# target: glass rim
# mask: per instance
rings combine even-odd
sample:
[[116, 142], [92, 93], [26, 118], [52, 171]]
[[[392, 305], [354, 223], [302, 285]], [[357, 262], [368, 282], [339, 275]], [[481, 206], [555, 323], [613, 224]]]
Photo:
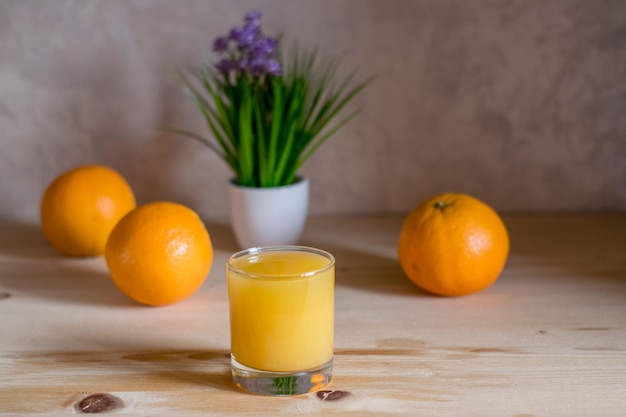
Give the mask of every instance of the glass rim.
[[[304, 278], [316, 275], [334, 267], [335, 263], [335, 258], [330, 252], [320, 249], [312, 247], [296, 245], [275, 245], [271, 246], [260, 246], [248, 248], [237, 252], [231, 255], [227, 262], [227, 266], [232, 272], [252, 278], [271, 278], [275, 277], [286, 278]], [[314, 269], [303, 273], [285, 274], [278, 275], [274, 274], [252, 273], [248, 272], [236, 267], [232, 263], [233, 260], [246, 256], [271, 252], [303, 252], [316, 254], [328, 259], [328, 264], [320, 268]]]

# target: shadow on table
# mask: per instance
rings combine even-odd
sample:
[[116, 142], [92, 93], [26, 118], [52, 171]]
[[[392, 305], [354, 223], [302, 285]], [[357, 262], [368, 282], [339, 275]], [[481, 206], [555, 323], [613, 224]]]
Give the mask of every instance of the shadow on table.
[[[101, 385], [108, 385], [109, 377], [116, 377], [116, 391], [135, 391], [138, 384], [144, 387], [153, 388], [158, 391], [165, 387], [169, 390], [176, 389], [196, 389], [200, 386], [227, 391], [239, 391], [232, 379], [230, 369], [230, 352], [223, 350], [199, 350], [136, 348], [110, 350], [105, 346], [98, 350], [92, 351], [62, 351], [23, 353], [14, 360], [30, 367], [45, 366], [48, 370], [58, 366], [69, 378], [76, 372], [84, 381], [87, 370], [91, 368], [89, 374], [98, 375], [98, 381], [104, 381]], [[98, 382], [85, 380], [85, 386], [89, 385], [92, 391]]]
[[435, 297], [420, 289], [409, 280], [402, 270], [397, 259], [387, 257], [375, 253], [333, 244], [319, 243], [315, 241], [305, 241], [303, 245], [317, 247], [331, 253], [336, 259], [336, 285], [355, 288], [366, 291], [403, 296]]
[[150, 374], [156, 379], [163, 378], [163, 382], [174, 382], [186, 384], [203, 385], [222, 390], [239, 391], [232, 379], [230, 369], [230, 352], [223, 350], [194, 350], [190, 351], [182, 350], [155, 350], [146, 352], [123, 355], [122, 359], [142, 362], [152, 368]]
[[204, 222], [210, 236], [215, 251], [223, 251], [229, 253], [234, 253], [239, 251], [240, 249], [235, 239], [235, 237], [229, 224], [220, 223], [212, 221], [205, 221]]
[[50, 300], [61, 303], [100, 305], [132, 306], [136, 304], [118, 291], [107, 272], [104, 257], [76, 258], [63, 256], [48, 244], [38, 225], [33, 224], [0, 222], [0, 255], [6, 258], [2, 265], [2, 272], [0, 276], [0, 301], [7, 300], [16, 297], [25, 297]]
[[[6, 261], [2, 263], [2, 274], [0, 274], [0, 301], [15, 297], [24, 296], [50, 300], [63, 303], [132, 307], [143, 307], [128, 298], [117, 289], [111, 279], [103, 256], [82, 258], [65, 256], [56, 251], [46, 240], [38, 224], [32, 224], [0, 221], [0, 257], [6, 257]], [[232, 253], [238, 250], [236, 242], [229, 226], [213, 222], [205, 222], [215, 249]]]
[[0, 255], [12, 256], [22, 258], [63, 258], [47, 241], [39, 225], [30, 223], [22, 223], [16, 222], [0, 221]]
[[22, 264], [5, 265], [2, 269], [2, 275], [0, 279], [0, 299], [25, 298], [45, 299], [53, 302], [92, 305], [99, 305], [125, 307], [139, 306], [120, 292], [115, 286], [107, 272], [86, 267], [82, 268], [78, 266], [61, 263], [33, 264]]
[[[48, 244], [38, 225], [31, 224], [0, 222], [0, 254], [20, 260], [28, 260], [28, 262], [19, 262], [19, 266], [8, 263], [0, 283], [0, 292], [20, 292], [64, 302], [131, 306], [135, 304], [117, 290], [109, 277], [103, 257], [81, 258], [64, 257]], [[396, 259], [389, 258], [373, 252], [366, 252], [358, 249], [308, 240], [304, 240], [303, 245], [320, 247], [332, 253], [337, 260], [336, 273], [336, 285], [357, 288], [362, 290], [389, 294], [423, 296], [432, 297], [427, 293], [422, 291], [410, 282], [401, 269]], [[234, 253], [240, 250], [229, 225], [205, 220], [215, 251]]]
[[511, 246], [505, 273], [515, 274], [518, 269], [541, 279], [547, 275], [552, 279], [586, 279], [623, 282], [626, 278], [626, 258], [623, 253], [626, 248], [626, 215], [621, 214], [587, 215], [579, 215], [557, 214], [558, 215], [513, 216], [507, 217], [505, 223], [510, 235]]
[[[23, 258], [55, 258], [62, 259], [66, 258], [55, 250], [47, 241], [39, 225], [30, 223], [23, 223], [3, 221], [0, 220], [0, 255], [4, 255]], [[230, 225], [212, 221], [204, 221], [206, 227], [209, 233], [215, 250], [221, 250], [233, 253], [240, 250], [231, 229]]]

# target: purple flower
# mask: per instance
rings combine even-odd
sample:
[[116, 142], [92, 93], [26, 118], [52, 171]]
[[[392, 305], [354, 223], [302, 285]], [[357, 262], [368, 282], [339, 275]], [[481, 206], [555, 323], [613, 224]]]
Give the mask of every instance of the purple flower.
[[246, 14], [245, 18], [245, 22], [248, 26], [249, 25], [260, 27], [261, 25], [261, 13], [257, 11], [251, 11]]
[[235, 68], [238, 70], [245, 71], [248, 67], [248, 59], [244, 58], [241, 58], [233, 63]]
[[264, 73], [266, 66], [267, 60], [263, 57], [258, 57], [251, 60], [249, 66], [249, 68], [254, 76], [259, 76]]
[[225, 57], [216, 64], [216, 70], [227, 77], [233, 72], [240, 74], [250, 75], [254, 78], [266, 75], [280, 75], [282, 71], [281, 66], [277, 59], [278, 40], [263, 36], [261, 25], [261, 14], [257, 12], [248, 12], [245, 17], [245, 24], [231, 29], [227, 37], [219, 37], [214, 41], [213, 50], [220, 55], [225, 54]]
[[267, 37], [260, 40], [254, 44], [251, 51], [254, 56], [269, 56], [275, 52], [277, 44], [277, 40]]
[[232, 40], [238, 43], [242, 36], [243, 32], [243, 27], [235, 27], [231, 29], [231, 30], [228, 37], [229, 40]]
[[227, 38], [223, 37], [218, 37], [214, 42], [213, 51], [214, 51], [220, 54], [226, 52], [228, 48], [229, 41]]
[[277, 60], [273, 59], [270, 59], [266, 61], [265, 66], [265, 70], [266, 70], [268, 74], [275, 75], [281, 75], [282, 71], [281, 65], [280, 64]]
[[243, 27], [236, 27], [232, 29], [230, 33], [229, 38], [237, 43], [240, 48], [248, 47], [254, 44], [260, 35], [260, 31], [259, 27], [251, 25], [247, 25]]
[[222, 58], [216, 65], [217, 70], [221, 73], [225, 75], [229, 74], [230, 71], [236, 68], [236, 64], [232, 60], [227, 58]]

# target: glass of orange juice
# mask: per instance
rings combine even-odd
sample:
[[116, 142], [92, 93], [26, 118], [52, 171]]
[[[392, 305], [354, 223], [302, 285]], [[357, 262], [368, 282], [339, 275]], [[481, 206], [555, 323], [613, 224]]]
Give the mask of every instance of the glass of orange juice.
[[251, 248], [232, 255], [227, 264], [227, 270], [231, 339], [231, 363], [233, 379], [238, 386], [252, 393], [266, 395], [293, 395], [316, 391], [329, 383], [332, 377], [334, 322], [334, 257], [329, 253], [318, 249], [299, 246], [271, 246]]

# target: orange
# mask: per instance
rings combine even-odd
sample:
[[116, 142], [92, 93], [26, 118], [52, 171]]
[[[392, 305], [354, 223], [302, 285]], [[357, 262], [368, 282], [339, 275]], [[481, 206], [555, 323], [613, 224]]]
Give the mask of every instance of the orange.
[[70, 256], [94, 256], [103, 254], [107, 239], [112, 229], [121, 218], [136, 206], [135, 198], [132, 189], [121, 175], [108, 167], [96, 165], [88, 165], [75, 168], [60, 175], [47, 187], [42, 198], [40, 210], [42, 231], [51, 245], [64, 254]]
[[444, 296], [460, 296], [483, 290], [496, 281], [504, 266], [509, 252], [509, 238], [506, 228], [498, 214], [486, 204], [468, 195], [451, 193], [445, 193], [431, 198], [415, 207], [407, 216], [402, 227], [398, 248], [398, 254], [401, 267], [410, 280], [419, 287], [431, 293]]
[[199, 216], [192, 210], [182, 205], [170, 202], [155, 202], [138, 207], [123, 217], [113, 230], [107, 243], [105, 253], [106, 262], [114, 282], [121, 291], [137, 302], [148, 305], [159, 306], [174, 303], [186, 298], [195, 292], [203, 283], [211, 267], [213, 256], [213, 249], [209, 234]]

